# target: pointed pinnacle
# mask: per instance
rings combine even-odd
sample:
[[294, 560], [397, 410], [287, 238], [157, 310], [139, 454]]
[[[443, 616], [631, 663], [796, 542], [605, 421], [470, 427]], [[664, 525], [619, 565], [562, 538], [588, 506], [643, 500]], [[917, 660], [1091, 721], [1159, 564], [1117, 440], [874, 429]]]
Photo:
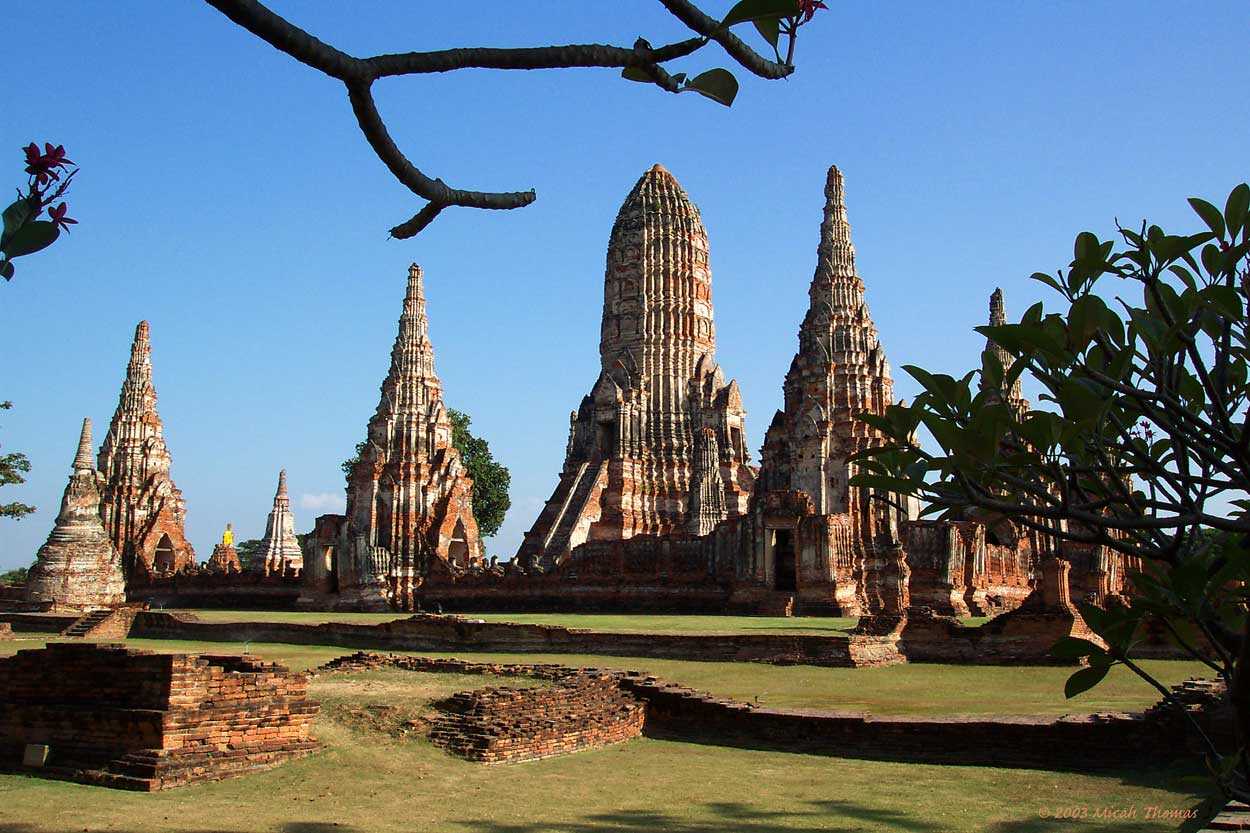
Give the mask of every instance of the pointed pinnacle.
[[836, 165], [829, 168], [825, 190], [826, 202], [821, 230], [821, 256], [827, 259], [834, 275], [850, 276], [855, 274], [854, 251], [846, 209], [844, 179]]
[[142, 320], [136, 327], [134, 339], [132, 343], [132, 361], [150, 356], [150, 330], [148, 321]]
[[92, 445], [92, 423], [90, 418], [84, 418], [81, 430], [78, 448], [73, 463], [73, 468], [75, 472], [83, 470], [94, 470], [95, 466]]
[[992, 326], [1000, 326], [1006, 324], [1004, 296], [1001, 288], [996, 288], [990, 297], [990, 313], [989, 324]]
[[286, 472], [284, 468], [280, 473], [275, 499], [288, 497], [286, 477]]

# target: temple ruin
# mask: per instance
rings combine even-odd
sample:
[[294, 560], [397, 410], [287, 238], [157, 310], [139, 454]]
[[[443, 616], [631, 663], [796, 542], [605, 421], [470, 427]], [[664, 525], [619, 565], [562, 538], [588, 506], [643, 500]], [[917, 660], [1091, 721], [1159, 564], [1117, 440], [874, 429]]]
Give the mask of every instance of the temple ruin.
[[184, 532], [185, 506], [182, 495], [170, 477], [171, 456], [163, 438], [163, 426], [156, 409], [156, 393], [152, 379], [151, 348], [148, 321], [141, 321], [137, 326], [130, 357], [118, 404], [99, 454], [99, 471], [103, 479], [101, 510], [104, 525], [119, 553], [128, 578], [171, 573], [196, 564], [195, 553]]
[[559, 483], [525, 538], [516, 559], [523, 564], [549, 569], [567, 560], [570, 552], [583, 543], [622, 540], [636, 536], [705, 535], [724, 519], [744, 515], [755, 477], [744, 442], [744, 411], [737, 383], [726, 380], [715, 360], [715, 339], [707, 236], [698, 211], [674, 177], [657, 163], [640, 178], [619, 210], [608, 243], [600, 344], [601, 374], [570, 419], [569, 439]]
[[25, 591], [27, 601], [81, 608], [107, 607], [125, 603], [125, 590], [121, 557], [101, 522], [99, 486], [93, 458], [91, 419], [84, 419], [70, 478], [63, 495], [60, 512], [46, 542], [37, 552], [36, 561], [28, 575]]
[[272, 509], [267, 517], [266, 529], [260, 545], [260, 556], [254, 568], [258, 571], [267, 574], [282, 574], [289, 570], [301, 570], [303, 566], [303, 555], [295, 532], [294, 518], [290, 510], [290, 503], [287, 489], [286, 472], [284, 468], [280, 473]]
[[455, 574], [481, 562], [481, 547], [472, 509], [472, 483], [452, 442], [452, 428], [443, 402], [441, 384], [434, 370], [434, 352], [429, 338], [421, 267], [412, 263], [398, 333], [392, 351], [390, 369], [382, 385], [380, 402], [368, 425], [366, 442], [347, 476], [346, 515], [321, 515], [309, 540], [309, 554], [304, 572], [306, 591], [300, 602], [368, 609], [411, 606], [414, 589], [437, 562]]

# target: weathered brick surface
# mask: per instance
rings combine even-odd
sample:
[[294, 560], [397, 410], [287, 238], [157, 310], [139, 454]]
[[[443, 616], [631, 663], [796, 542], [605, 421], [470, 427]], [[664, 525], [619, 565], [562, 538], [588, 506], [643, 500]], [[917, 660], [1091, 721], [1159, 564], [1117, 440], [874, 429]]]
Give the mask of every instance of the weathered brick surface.
[[159, 654], [112, 645], [64, 643], [22, 652], [0, 661], [0, 765], [16, 769], [26, 743], [48, 744], [52, 749], [47, 768], [29, 772], [122, 788], [151, 791], [257, 771], [314, 751], [318, 745], [308, 732], [319, 705], [306, 699], [307, 677], [254, 657]]
[[1226, 831], [1250, 830], [1250, 805], [1237, 801], [1231, 801], [1203, 828], [1196, 833], [1222, 833]]
[[0, 641], [15, 639], [14, 638], [11, 626], [7, 623], [0, 623]]
[[452, 754], [485, 764], [538, 759], [622, 742], [641, 735], [645, 716], [644, 704], [622, 691], [616, 675], [601, 673], [572, 675], [549, 687], [527, 688], [489, 688], [460, 693], [434, 704], [441, 714], [430, 735], [431, 741]]

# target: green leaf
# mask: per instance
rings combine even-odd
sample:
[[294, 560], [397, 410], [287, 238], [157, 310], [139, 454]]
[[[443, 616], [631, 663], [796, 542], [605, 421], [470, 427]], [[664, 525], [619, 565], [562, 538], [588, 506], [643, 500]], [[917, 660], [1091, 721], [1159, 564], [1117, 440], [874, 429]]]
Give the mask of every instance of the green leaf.
[[1192, 208], [1207, 225], [1217, 237], [1223, 237], [1225, 232], [1225, 224], [1223, 216], [1217, 208], [1208, 202], [1199, 198], [1190, 198], [1188, 201]]
[[1250, 187], [1245, 182], [1235, 187], [1231, 193], [1226, 203], [1225, 214], [1230, 235], [1235, 237], [1240, 230], [1246, 225], [1247, 213], [1250, 209]]
[[1031, 279], [1041, 282], [1051, 287], [1062, 294], [1064, 290], [1059, 280], [1052, 276], [1041, 272], [1035, 272], [1031, 277]]
[[777, 48], [780, 32], [780, 19], [773, 17], [753, 20], [753, 24], [762, 37], [775, 49]]
[[1062, 659], [1078, 659], [1104, 651], [1101, 647], [1090, 641], [1082, 638], [1066, 636], [1056, 641], [1050, 650], [1052, 656]]
[[654, 79], [642, 69], [638, 67], [627, 67], [622, 70], [621, 77], [631, 81], [646, 83], [654, 83]]
[[1092, 666], [1078, 670], [1069, 677], [1065, 684], [1065, 697], [1070, 699], [1090, 689], [1102, 681], [1108, 672], [1109, 666]]
[[35, 221], [24, 224], [7, 244], [5, 250], [9, 258], [13, 258], [34, 253], [48, 246], [58, 238], [59, 230], [53, 222], [47, 221]]
[[6, 249], [8, 240], [30, 219], [32, 212], [32, 206], [26, 198], [20, 198], [5, 209], [3, 213], [3, 230], [0, 234], [0, 250]]
[[15, 269], [11, 261], [5, 260], [0, 261], [0, 275], [7, 281], [13, 277]]
[[700, 94], [726, 106], [731, 106], [737, 94], [739, 87], [737, 80], [730, 71], [720, 68], [716, 68], [700, 74], [688, 81], [683, 90], [692, 90]]
[[727, 28], [739, 23], [767, 18], [795, 17], [799, 14], [799, 5], [797, 0], [741, 0], [730, 11], [721, 23], [721, 28]]

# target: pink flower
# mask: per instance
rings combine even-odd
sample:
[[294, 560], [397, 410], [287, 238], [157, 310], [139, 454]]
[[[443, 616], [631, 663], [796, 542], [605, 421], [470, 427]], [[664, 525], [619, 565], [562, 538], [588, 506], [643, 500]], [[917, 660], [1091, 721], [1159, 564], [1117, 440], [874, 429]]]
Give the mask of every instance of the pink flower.
[[821, 0], [798, 0], [799, 13], [803, 18], [803, 23], [809, 22], [813, 17], [818, 9], [828, 9], [827, 5]]
[[69, 230], [68, 226], [79, 222], [66, 216], [67, 208], [66, 203], [62, 202], [57, 206], [51, 207], [47, 210], [52, 221], [58, 229], [64, 229], [68, 234]]
[[41, 154], [36, 143], [32, 143], [23, 149], [25, 153], [27, 166], [25, 171], [35, 178], [36, 183], [42, 186], [60, 178], [57, 169], [64, 169], [74, 164], [71, 160], [66, 159], [64, 146], [59, 145], [55, 147], [49, 143], [45, 143], [45, 150]]

